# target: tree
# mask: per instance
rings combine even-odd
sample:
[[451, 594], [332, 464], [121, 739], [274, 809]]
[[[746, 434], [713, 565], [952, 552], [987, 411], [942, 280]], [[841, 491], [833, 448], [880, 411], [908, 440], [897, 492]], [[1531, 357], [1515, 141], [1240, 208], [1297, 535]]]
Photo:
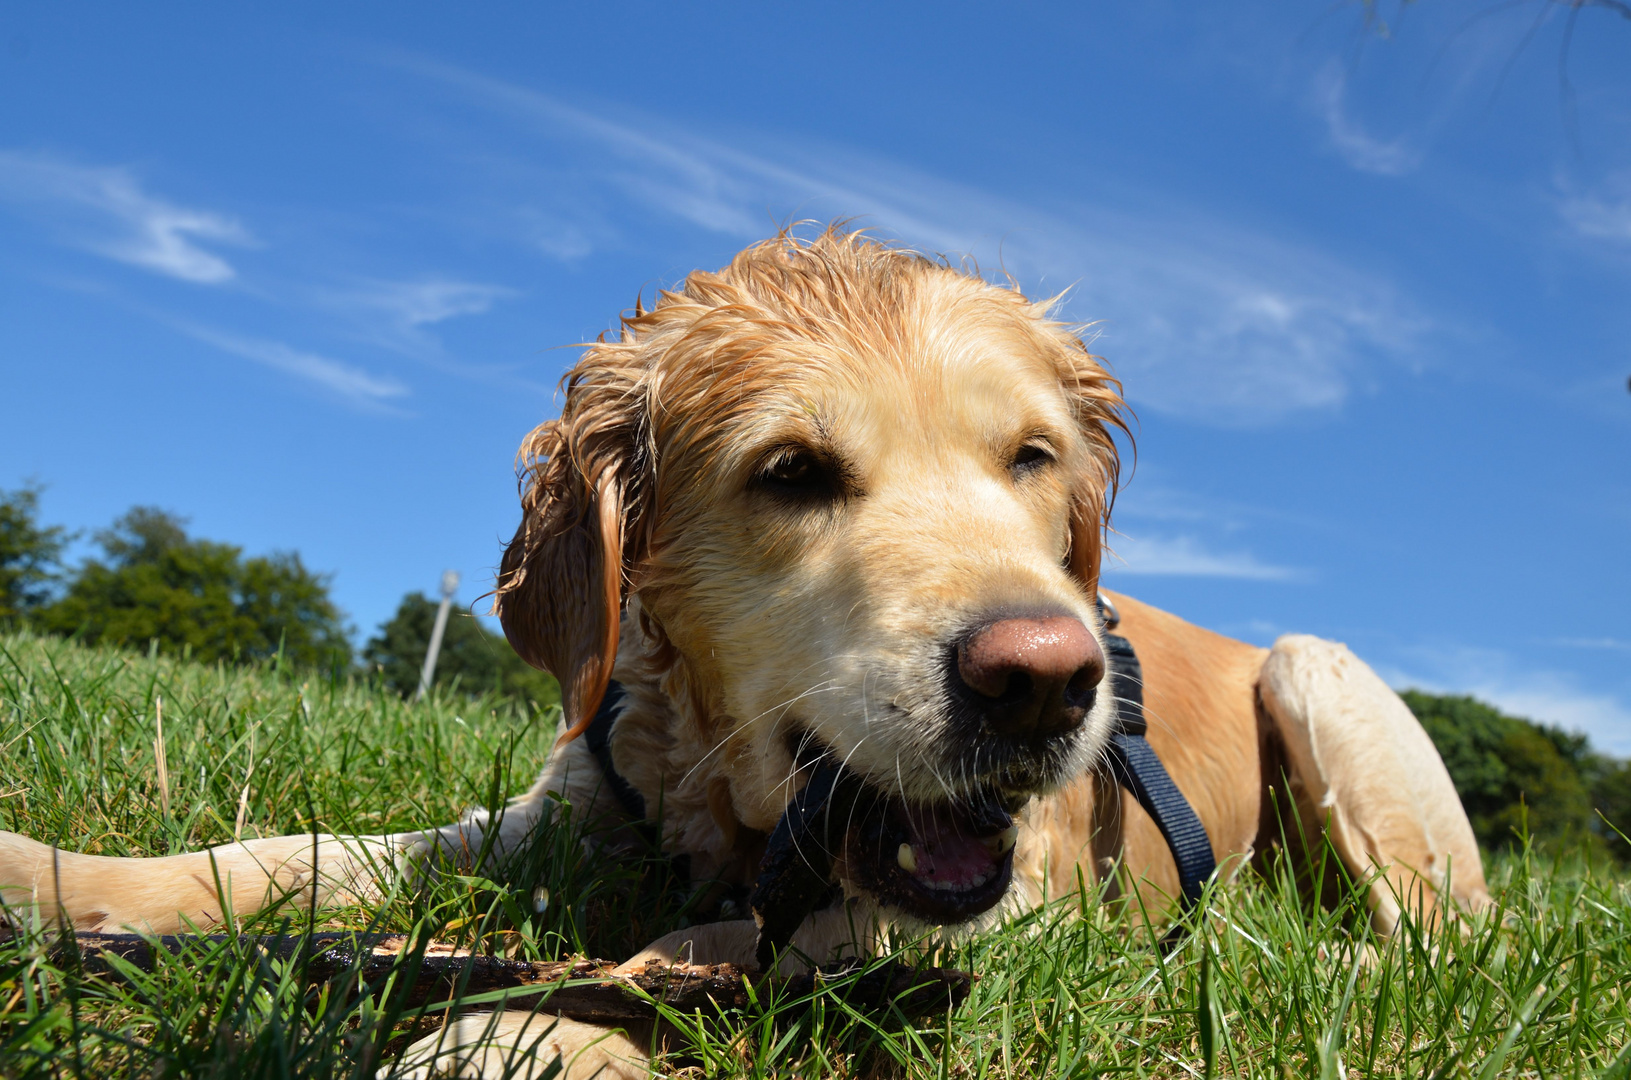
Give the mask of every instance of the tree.
[[1594, 819], [1592, 826], [1600, 834], [1611, 853], [1622, 862], [1631, 863], [1631, 762], [1595, 754], [1588, 765], [1587, 775], [1595, 811], [1600, 816]]
[[95, 537], [107, 561], [87, 560], [74, 574], [63, 597], [41, 609], [37, 620], [43, 629], [80, 636], [88, 641], [141, 646], [153, 640], [169, 651], [187, 650], [198, 660], [257, 661], [281, 654], [287, 662], [310, 667], [350, 667], [352, 652], [342, 614], [330, 600], [327, 577], [308, 571], [294, 552], [245, 559], [237, 546], [187, 537], [184, 519], [155, 508], [137, 506]]
[[24, 619], [49, 601], [52, 586], [57, 579], [63, 550], [70, 537], [61, 526], [40, 527], [37, 520], [40, 488], [32, 483], [18, 490], [0, 493], [0, 622]]
[[[1566, 11], [1568, 21], [1567, 32], [1572, 34], [1575, 20], [1584, 9], [1593, 9], [1631, 20], [1631, 3], [1626, 0], [1541, 0], [1536, 6], [1536, 23], [1553, 11], [1560, 9]], [[1394, 28], [1407, 10], [1420, 0], [1398, 0], [1392, 6], [1395, 12], [1392, 25], [1387, 19], [1383, 0], [1360, 0], [1359, 6], [1363, 13], [1366, 28], [1385, 38], [1393, 37]], [[1473, 12], [1471, 18], [1485, 17], [1505, 10], [1515, 5], [1491, 3], [1485, 6], [1482, 12]], [[1564, 45], [1566, 57], [1567, 41]]]
[[1520, 823], [1526, 817], [1529, 834], [1542, 841], [1605, 833], [1593, 810], [1598, 803], [1614, 803], [1615, 763], [1592, 751], [1587, 738], [1505, 714], [1469, 696], [1438, 696], [1407, 690], [1401, 694], [1437, 746], [1481, 844], [1494, 848], [1514, 845]]
[[[454, 609], [445, 628], [434, 681], [440, 688], [453, 685], [468, 693], [494, 691], [533, 702], [540, 707], [559, 703], [559, 684], [547, 673], [531, 668], [517, 656], [503, 637], [490, 632], [467, 611]], [[416, 692], [438, 605], [419, 591], [405, 595], [394, 615], [363, 648], [364, 663], [387, 685], [405, 697]]]
[[[1578, 133], [1576, 129], [1576, 93], [1569, 76], [1570, 53], [1582, 19], [1588, 11], [1594, 16], [1616, 17], [1609, 25], [1631, 23], [1631, 0], [1534, 0], [1533, 4], [1521, 0], [1489, 0], [1476, 6], [1479, 10], [1459, 10], [1461, 28], [1440, 46], [1441, 52], [1458, 36], [1482, 20], [1511, 13], [1516, 9], [1529, 8], [1533, 17], [1525, 16], [1528, 26], [1513, 40], [1512, 50], [1495, 85], [1496, 91], [1505, 80], [1505, 74], [1524, 51], [1537, 41], [1548, 24], [1556, 30], [1558, 51], [1556, 60], [1560, 100], [1565, 126], [1578, 151]], [[1407, 11], [1421, 5], [1421, 0], [1358, 0], [1358, 7], [1363, 13], [1364, 31], [1383, 39], [1393, 38]], [[1601, 22], [1587, 24], [1594, 32]], [[1387, 11], [1390, 7], [1392, 11], [1391, 21]]]

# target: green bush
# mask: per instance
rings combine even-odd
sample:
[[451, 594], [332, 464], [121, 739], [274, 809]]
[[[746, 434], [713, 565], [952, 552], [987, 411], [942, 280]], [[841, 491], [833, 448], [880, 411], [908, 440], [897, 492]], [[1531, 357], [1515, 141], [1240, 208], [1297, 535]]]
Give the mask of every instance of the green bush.
[[[207, 662], [259, 663], [279, 656], [284, 664], [342, 675], [353, 670], [349, 630], [329, 594], [329, 578], [306, 569], [297, 553], [245, 557], [238, 546], [189, 537], [184, 519], [153, 507], [136, 507], [94, 536], [104, 555], [65, 573], [60, 559], [71, 536], [60, 526], [42, 527], [38, 520], [38, 486], [0, 493], [0, 627], [27, 625], [36, 631], [75, 636], [86, 643], [146, 648]], [[494, 693], [544, 709], [559, 704], [559, 688], [552, 676], [525, 665], [502, 636], [489, 632], [466, 610], [454, 610], [446, 626], [435, 679], [437, 687], [457, 687], [468, 697]], [[364, 649], [363, 667], [374, 679], [405, 697], [416, 690], [438, 605], [418, 592], [408, 594]]]
[[188, 537], [184, 519], [154, 508], [136, 507], [96, 536], [107, 561], [88, 560], [73, 573], [63, 596], [37, 610], [33, 620], [43, 631], [78, 635], [85, 642], [142, 647], [155, 640], [163, 650], [188, 653], [198, 661], [257, 661], [277, 656], [302, 667], [348, 669], [353, 655], [342, 615], [329, 597], [327, 577], [307, 570], [295, 552], [245, 558], [238, 546]]
[[1504, 714], [1471, 696], [1435, 695], [1407, 689], [1401, 695], [1438, 748], [1482, 846], [1492, 849], [1517, 847], [1523, 831], [1539, 842], [1589, 841], [1600, 844], [1623, 860], [1631, 860], [1631, 846], [1608, 825], [1631, 832], [1631, 764], [1594, 752], [1585, 736]]
[[41, 527], [37, 519], [40, 488], [35, 485], [26, 485], [17, 491], [0, 492], [0, 622], [16, 622], [28, 616], [49, 601], [52, 587], [58, 578], [63, 550], [70, 537], [61, 526]]
[[[450, 613], [439, 654], [434, 682], [437, 687], [456, 686], [470, 695], [490, 692], [531, 701], [541, 708], [556, 705], [560, 700], [558, 684], [549, 674], [532, 668], [520, 659], [502, 636], [489, 632], [466, 609], [455, 607]], [[364, 647], [363, 662], [382, 682], [405, 697], [416, 691], [433, 627], [438, 604], [418, 592], [406, 594], [394, 615]]]

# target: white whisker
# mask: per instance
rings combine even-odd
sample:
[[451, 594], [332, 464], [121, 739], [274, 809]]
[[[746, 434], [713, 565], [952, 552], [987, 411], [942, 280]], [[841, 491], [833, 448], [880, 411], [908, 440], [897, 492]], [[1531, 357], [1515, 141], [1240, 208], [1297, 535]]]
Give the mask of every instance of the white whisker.
[[743, 733], [755, 723], [776, 710], [781, 709], [783, 714], [799, 701], [818, 693], [828, 692], [842, 689], [842, 685], [833, 683], [828, 679], [828, 685], [817, 684], [782, 702], [767, 708], [754, 717], [734, 727], [699, 758], [681, 778], [677, 786], [685, 784], [696, 771], [733, 738]]

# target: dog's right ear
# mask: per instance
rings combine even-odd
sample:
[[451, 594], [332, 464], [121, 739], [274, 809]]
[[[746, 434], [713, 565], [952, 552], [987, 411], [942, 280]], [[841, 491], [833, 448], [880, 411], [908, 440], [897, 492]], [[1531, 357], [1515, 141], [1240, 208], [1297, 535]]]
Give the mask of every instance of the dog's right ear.
[[642, 510], [649, 490], [640, 466], [646, 460], [633, 393], [604, 395], [605, 386], [573, 373], [561, 419], [542, 424], [524, 440], [517, 462], [521, 480], [522, 521], [502, 557], [493, 607], [513, 648], [526, 663], [549, 670], [560, 681], [567, 740], [583, 732], [601, 704], [617, 653], [620, 617], [631, 576], [641, 557], [647, 531]]

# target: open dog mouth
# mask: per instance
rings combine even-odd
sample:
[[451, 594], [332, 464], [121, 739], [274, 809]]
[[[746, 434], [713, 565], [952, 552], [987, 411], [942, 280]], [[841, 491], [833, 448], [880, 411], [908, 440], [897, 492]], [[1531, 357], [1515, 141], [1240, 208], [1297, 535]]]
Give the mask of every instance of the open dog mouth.
[[992, 796], [957, 805], [915, 806], [892, 799], [879, 799], [859, 824], [850, 829], [844, 845], [844, 869], [855, 884], [886, 904], [932, 923], [959, 923], [989, 910], [1003, 898], [1011, 883], [1018, 828], [1009, 809]]
[[989, 788], [931, 803], [909, 802], [835, 763], [834, 756], [804, 733], [789, 744], [802, 768], [813, 769], [806, 787], [787, 816], [788, 838], [806, 853], [819, 848], [833, 872], [877, 900], [927, 922], [942, 924], [963, 922], [988, 910], [1001, 900], [1011, 884], [1018, 828], [1013, 817], [1029, 795]]
[[793, 746], [801, 770], [809, 770], [804, 786], [792, 799], [768, 841], [749, 903], [760, 931], [755, 956], [766, 971], [809, 914], [830, 900], [835, 876], [908, 915], [933, 924], [961, 923], [994, 907], [1009, 891], [1018, 832], [1013, 816], [1029, 795], [988, 790], [959, 800], [926, 805], [909, 803], [871, 785], [806, 737]]

